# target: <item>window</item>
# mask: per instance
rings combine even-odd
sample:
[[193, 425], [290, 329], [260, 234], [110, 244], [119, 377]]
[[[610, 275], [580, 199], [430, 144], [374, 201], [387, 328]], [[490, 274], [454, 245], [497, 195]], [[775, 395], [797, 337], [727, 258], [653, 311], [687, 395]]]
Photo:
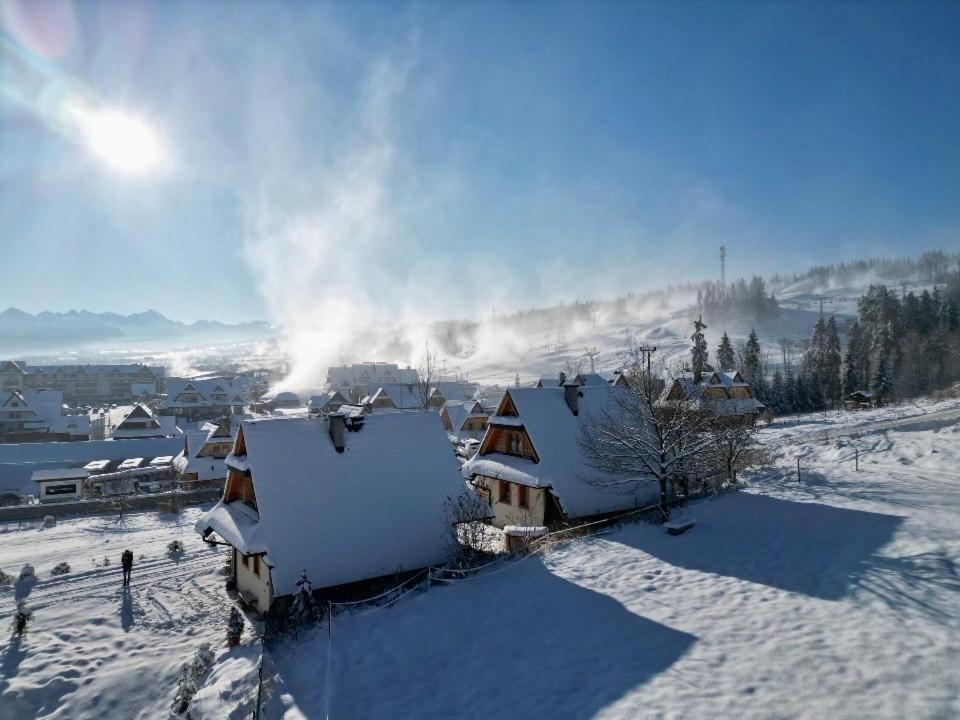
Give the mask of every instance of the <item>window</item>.
[[511, 504], [510, 487], [510, 482], [503, 480], [499, 480], [499, 502], [507, 504]]
[[522, 508], [529, 509], [528, 494], [528, 487], [524, 485], [518, 485], [518, 507]]
[[71, 494], [75, 494], [77, 491], [77, 487], [76, 483], [69, 484], [47, 485], [45, 495], [47, 496]]
[[241, 555], [242, 562], [244, 567], [249, 568], [249, 556], [242, 554]]
[[253, 558], [253, 571], [258, 577], [260, 574], [260, 556], [256, 554]]
[[523, 455], [523, 444], [522, 435], [514, 432], [509, 434], [508, 439], [508, 453], [515, 455]]

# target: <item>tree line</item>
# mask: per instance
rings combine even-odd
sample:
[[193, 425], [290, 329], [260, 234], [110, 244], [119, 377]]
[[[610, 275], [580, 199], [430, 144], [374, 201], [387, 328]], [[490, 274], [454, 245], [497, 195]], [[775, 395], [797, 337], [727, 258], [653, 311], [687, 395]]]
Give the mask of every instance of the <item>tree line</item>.
[[[874, 401], [880, 403], [896, 398], [906, 398], [933, 393], [960, 381], [960, 270], [946, 273], [946, 284], [919, 292], [900, 293], [883, 285], [872, 285], [858, 301], [858, 316], [847, 326], [845, 349], [841, 337], [841, 331], [834, 317], [818, 320], [809, 339], [800, 348], [799, 362], [795, 361], [797, 348], [787, 340], [781, 340], [782, 362], [775, 364], [771, 375], [771, 363], [762, 354], [755, 330], [736, 353], [725, 333], [716, 354], [721, 370], [737, 366], [752, 385], [755, 396], [775, 414], [811, 412], [837, 407], [845, 397], [858, 390], [871, 393]], [[695, 341], [691, 351], [695, 365], [702, 352]]]

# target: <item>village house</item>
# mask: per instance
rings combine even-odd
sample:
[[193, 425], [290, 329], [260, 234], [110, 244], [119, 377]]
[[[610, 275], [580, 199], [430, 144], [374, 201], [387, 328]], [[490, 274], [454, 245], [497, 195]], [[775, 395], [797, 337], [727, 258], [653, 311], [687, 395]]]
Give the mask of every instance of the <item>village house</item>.
[[356, 403], [371, 395], [380, 387], [384, 385], [405, 384], [412, 385], [418, 383], [418, 374], [414, 368], [400, 368], [397, 364], [378, 362], [366, 362], [349, 365], [329, 367], [327, 374], [327, 390], [338, 390], [352, 402]]
[[869, 409], [880, 404], [875, 403], [873, 393], [863, 390], [855, 390], [844, 397], [844, 408], [847, 410]]
[[213, 532], [232, 546], [232, 571], [239, 593], [261, 611], [269, 609], [277, 598], [294, 594], [299, 573], [304, 570], [315, 589], [333, 587], [418, 569], [443, 562], [449, 549], [450, 529], [447, 500], [467, 491], [436, 413], [413, 412], [350, 416], [272, 418], [243, 421], [226, 464], [229, 473], [222, 500], [197, 520], [196, 529], [205, 539]]
[[704, 374], [700, 382], [695, 382], [691, 375], [686, 375], [676, 378], [662, 394], [657, 403], [667, 403], [688, 402], [693, 409], [709, 412], [719, 417], [748, 419], [752, 421], [764, 410], [764, 405], [754, 397], [750, 384], [744, 380], [739, 371], [728, 372], [713, 370]]
[[175, 424], [176, 418], [172, 416], [155, 416], [145, 404], [137, 404], [123, 420], [113, 431], [112, 436], [115, 440], [134, 438], [159, 438], [180, 435], [182, 431]]
[[394, 410], [424, 410], [424, 404], [423, 389], [417, 384], [405, 384], [390, 384], [381, 386], [371, 395], [362, 399], [360, 404], [368, 407], [375, 412], [380, 412]]
[[566, 381], [566, 373], [561, 370], [557, 376], [541, 376], [535, 384], [535, 388], [549, 388], [562, 387]]
[[447, 401], [440, 410], [440, 418], [448, 434], [455, 443], [469, 438], [482, 439], [488, 425], [489, 415], [484, 411], [480, 400], [467, 400], [465, 401]]
[[184, 450], [173, 459], [173, 467], [179, 476], [179, 483], [183, 488], [188, 489], [205, 486], [222, 486], [227, 476], [227, 468], [224, 461], [232, 449], [233, 436], [228, 425], [224, 423], [205, 422], [199, 428], [187, 430], [184, 434]]
[[619, 478], [620, 491], [613, 491], [599, 485], [608, 480], [587, 463], [581, 445], [581, 427], [595, 421], [596, 413], [606, 409], [614, 412], [616, 393], [625, 392], [608, 386], [578, 386], [571, 382], [556, 388], [510, 388], [504, 394], [475, 456], [463, 465], [462, 472], [492, 507], [496, 526], [550, 526], [565, 520], [610, 513], [631, 508], [654, 501], [658, 495], [658, 485], [651, 477]]
[[246, 406], [252, 403], [248, 379], [241, 377], [231, 378], [221, 377], [199, 379], [171, 379], [167, 382], [168, 394], [161, 413], [183, 417], [192, 420], [208, 420], [230, 415], [242, 415]]
[[81, 441], [90, 439], [90, 418], [86, 415], [63, 415], [63, 397], [61, 391], [49, 390], [12, 390], [0, 392], [0, 442], [21, 443], [26, 442]]

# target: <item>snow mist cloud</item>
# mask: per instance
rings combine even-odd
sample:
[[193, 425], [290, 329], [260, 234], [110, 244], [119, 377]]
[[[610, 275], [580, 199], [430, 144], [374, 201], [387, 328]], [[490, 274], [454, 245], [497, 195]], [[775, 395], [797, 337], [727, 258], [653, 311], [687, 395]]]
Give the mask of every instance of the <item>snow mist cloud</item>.
[[352, 107], [338, 106], [335, 118], [304, 118], [294, 104], [295, 87], [277, 98], [271, 89], [285, 67], [266, 68], [259, 79], [276, 101], [267, 117], [258, 118], [255, 142], [264, 142], [262, 175], [245, 208], [245, 253], [271, 319], [282, 332], [281, 347], [290, 365], [289, 375], [280, 382], [283, 388], [303, 391], [322, 386], [328, 365], [365, 359], [414, 362], [422, 347], [413, 349], [420, 339], [394, 330], [400, 325], [415, 325], [420, 319], [411, 304], [396, 300], [408, 296], [409, 276], [404, 264], [403, 199], [397, 189], [410, 181], [397, 142], [394, 118], [399, 103], [407, 100], [413, 62], [389, 56], [368, 66]]

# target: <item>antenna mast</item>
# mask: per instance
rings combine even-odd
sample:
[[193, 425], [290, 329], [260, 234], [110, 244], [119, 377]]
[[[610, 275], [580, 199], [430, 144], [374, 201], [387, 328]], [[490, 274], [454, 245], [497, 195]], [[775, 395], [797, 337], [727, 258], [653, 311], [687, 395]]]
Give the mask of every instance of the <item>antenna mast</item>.
[[726, 254], [726, 249], [724, 245], [720, 245], [720, 250], [721, 276], [721, 285], [724, 292], [726, 292], [725, 266]]

